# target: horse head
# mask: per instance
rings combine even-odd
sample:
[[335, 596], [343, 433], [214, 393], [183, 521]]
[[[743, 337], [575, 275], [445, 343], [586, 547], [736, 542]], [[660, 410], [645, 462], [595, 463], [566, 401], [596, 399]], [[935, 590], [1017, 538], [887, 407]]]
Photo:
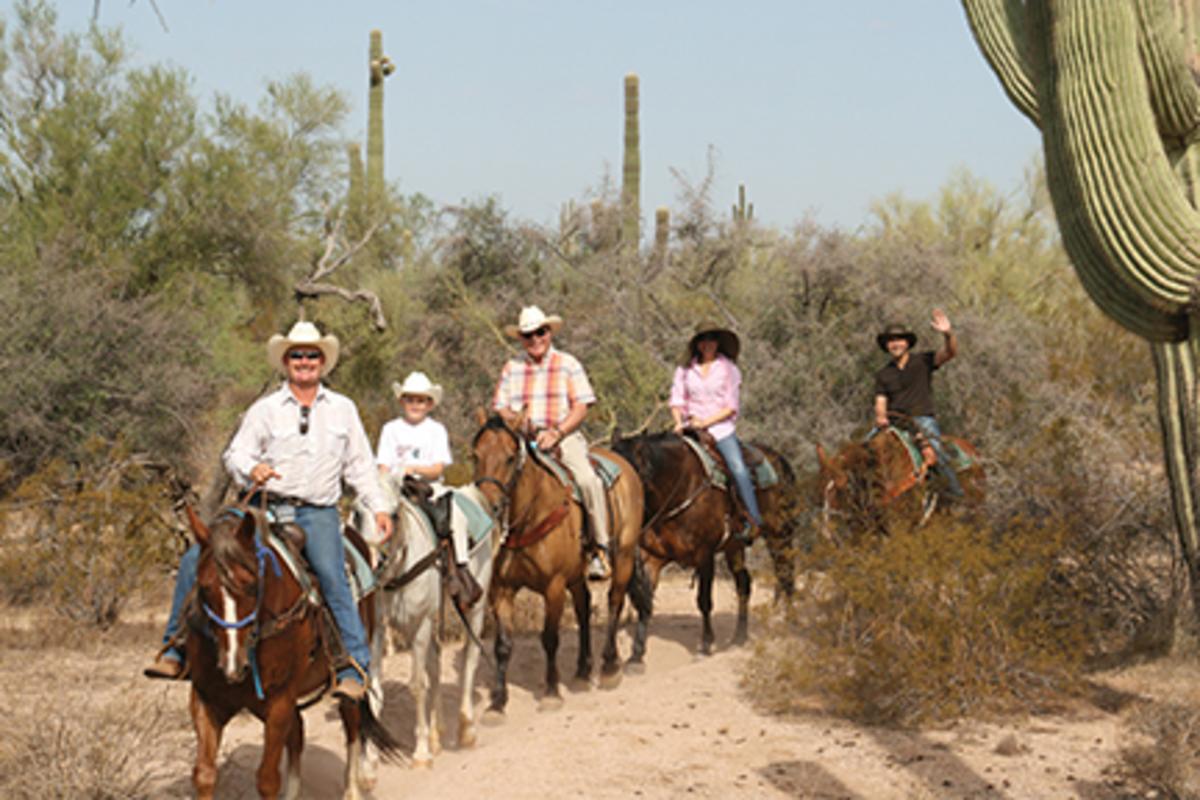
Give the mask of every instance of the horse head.
[[474, 462], [474, 482], [488, 500], [495, 516], [500, 517], [499, 512], [512, 492], [525, 461], [527, 442], [522, 432], [526, 417], [524, 410], [515, 420], [510, 420], [497, 413], [487, 418], [480, 408], [477, 413], [480, 428], [473, 439], [472, 450]]
[[227, 681], [237, 683], [244, 679], [251, 652], [256, 642], [263, 602], [265, 569], [269, 565], [278, 575], [279, 567], [274, 553], [259, 541], [256, 535], [257, 522], [254, 513], [228, 508], [207, 528], [189, 508], [189, 519], [193, 533], [201, 548], [197, 569], [196, 588], [200, 605], [213, 633], [218, 663]]

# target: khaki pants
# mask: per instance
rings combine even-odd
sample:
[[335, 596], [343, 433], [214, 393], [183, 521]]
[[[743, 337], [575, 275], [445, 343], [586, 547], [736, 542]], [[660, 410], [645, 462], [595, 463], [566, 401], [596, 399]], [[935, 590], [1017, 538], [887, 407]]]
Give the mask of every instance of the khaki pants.
[[588, 457], [588, 447], [584, 436], [577, 431], [565, 437], [560, 444], [560, 459], [569, 470], [580, 488], [586, 508], [591, 518], [597, 544], [608, 547], [609, 541], [607, 510], [605, 492], [602, 482], [590, 465]]

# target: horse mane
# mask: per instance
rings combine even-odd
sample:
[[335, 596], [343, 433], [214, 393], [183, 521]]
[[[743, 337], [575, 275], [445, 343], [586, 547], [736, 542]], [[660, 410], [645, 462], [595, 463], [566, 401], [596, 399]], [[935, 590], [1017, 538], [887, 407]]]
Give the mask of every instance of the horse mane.
[[223, 585], [230, 589], [236, 588], [232, 580], [232, 574], [234, 566], [240, 566], [252, 573], [257, 572], [257, 565], [253, 557], [243, 545], [239, 535], [245, 520], [252, 517], [240, 518], [227, 510], [210, 528], [210, 546], [213, 560]]
[[479, 430], [477, 431], [472, 440], [472, 449], [477, 445], [478, 441], [486, 431], [502, 431], [514, 437], [519, 443], [520, 438], [507, 424], [498, 412], [493, 412], [487, 419]]

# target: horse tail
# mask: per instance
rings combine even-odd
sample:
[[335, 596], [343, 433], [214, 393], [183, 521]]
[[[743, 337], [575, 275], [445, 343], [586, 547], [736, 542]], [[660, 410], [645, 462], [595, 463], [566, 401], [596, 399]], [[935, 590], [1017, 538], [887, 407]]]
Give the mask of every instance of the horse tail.
[[[394, 764], [402, 763], [404, 758], [400, 743], [379, 719], [371, 708], [371, 704], [364, 700], [357, 703], [360, 714], [360, 733], [364, 740], [374, 745], [384, 760]], [[341, 699], [340, 703], [354, 703], [355, 701]]]
[[628, 586], [629, 597], [640, 619], [648, 619], [653, 613], [653, 592], [640, 547], [635, 551], [634, 569], [632, 578]]

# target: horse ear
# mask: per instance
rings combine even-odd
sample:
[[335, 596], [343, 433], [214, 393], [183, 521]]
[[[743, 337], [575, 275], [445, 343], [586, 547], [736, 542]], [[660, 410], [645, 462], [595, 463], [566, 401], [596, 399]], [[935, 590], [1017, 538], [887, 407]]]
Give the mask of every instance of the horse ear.
[[523, 407], [520, 413], [517, 417], [512, 427], [517, 432], [524, 431], [528, 414], [528, 407]]
[[484, 426], [487, 422], [488, 417], [483, 407], [479, 406], [476, 410], [476, 418], [477, 422], [480, 427]]
[[199, 544], [203, 547], [208, 545], [210, 537], [208, 528], [202, 522], [189, 502], [185, 507], [187, 518], [194, 537]]
[[825, 471], [833, 471], [833, 467], [827, 454], [822, 445], [819, 442], [816, 446], [816, 452], [821, 469]]

